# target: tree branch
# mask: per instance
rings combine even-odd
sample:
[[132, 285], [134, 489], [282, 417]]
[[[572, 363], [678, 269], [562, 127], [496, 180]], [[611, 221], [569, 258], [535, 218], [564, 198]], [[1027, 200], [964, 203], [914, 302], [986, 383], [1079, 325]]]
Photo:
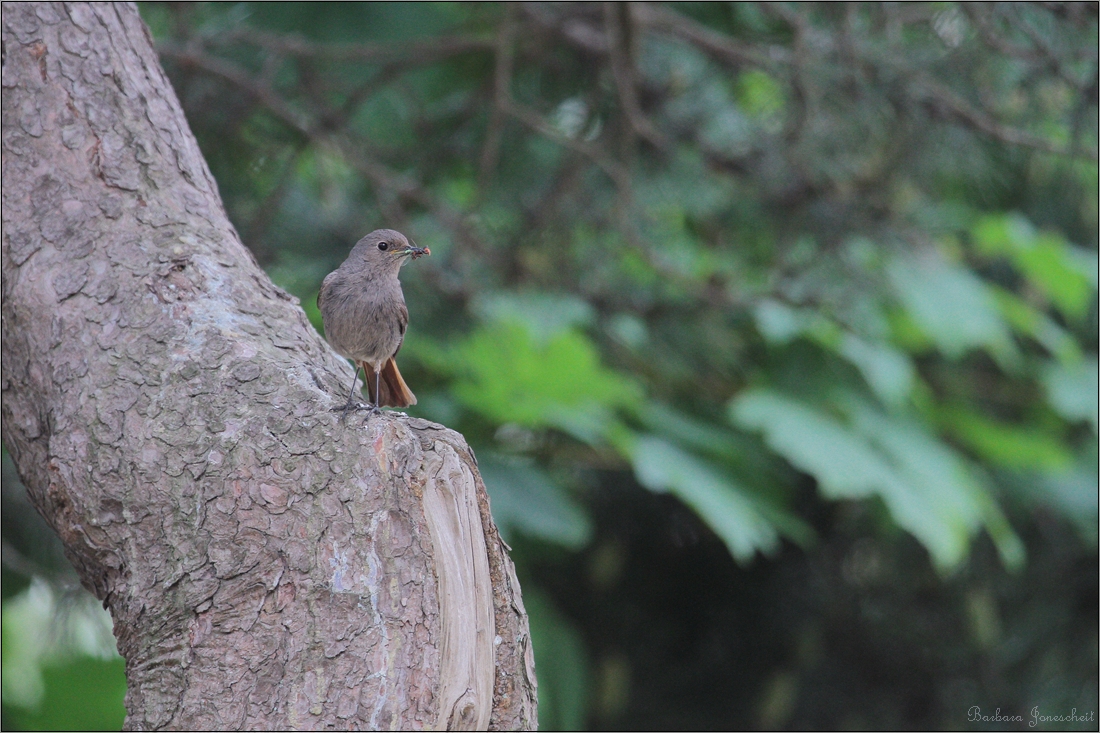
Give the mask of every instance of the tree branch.
[[536, 112], [512, 100], [508, 100], [505, 109], [509, 114], [534, 131], [559, 144], [583, 155], [597, 165], [621, 189], [630, 187], [629, 175], [625, 168], [599, 147], [567, 136], [555, 128]]
[[[108, 606], [127, 671], [128, 729], [526, 729], [536, 724], [535, 682], [527, 622], [514, 572], [493, 523], [474, 457], [459, 434], [391, 412], [357, 424], [344, 423], [329, 409], [344, 398], [348, 368], [310, 326], [296, 300], [274, 286], [244, 248], [225, 214], [217, 190], [133, 4], [28, 3], [4, 6], [4, 113], [2, 286], [3, 436], [37, 509], [59, 535], [82, 581]], [[259, 88], [291, 121], [303, 119]]]
[[505, 6], [505, 14], [496, 38], [493, 104], [481, 156], [478, 183], [479, 195], [483, 198], [486, 194], [498, 163], [504, 122], [506, 117], [506, 109], [511, 96], [510, 90], [513, 73], [514, 51], [514, 38], [517, 25], [515, 3], [509, 1]]
[[918, 75], [914, 81], [917, 87], [927, 93], [935, 107], [950, 114], [963, 123], [980, 132], [1007, 144], [1029, 148], [1046, 153], [1073, 158], [1083, 154], [1095, 162], [1098, 158], [1097, 148], [1078, 148], [1074, 146], [1060, 146], [1034, 134], [1001, 123], [985, 112], [972, 106], [944, 85], [924, 75]]
[[215, 41], [229, 43], [246, 42], [280, 54], [308, 58], [321, 58], [338, 61], [400, 62], [410, 65], [423, 65], [435, 63], [461, 54], [477, 52], [492, 52], [495, 48], [494, 40], [467, 36], [441, 36], [419, 41], [378, 44], [329, 44], [312, 42], [296, 34], [279, 34], [252, 28], [240, 27], [220, 32], [217, 36], [206, 37], [205, 42]]
[[611, 66], [621, 107], [632, 130], [660, 150], [667, 150], [670, 146], [670, 141], [654, 127], [650, 120], [643, 114], [637, 99], [634, 63], [627, 39], [627, 31], [632, 20], [630, 13], [632, 3], [605, 2], [603, 6], [608, 49], [610, 53]]
[[275, 91], [230, 62], [171, 43], [158, 46], [162, 54], [182, 64], [196, 67], [223, 78], [249, 94], [280, 120], [315, 143], [326, 145], [334, 149], [373, 184], [398, 197], [408, 199], [429, 210], [440, 221], [473, 253], [484, 251], [480, 239], [463, 221], [461, 215], [439, 200], [414, 180], [393, 171], [351, 141], [348, 136], [337, 132], [323, 130], [305, 115], [300, 113], [278, 95]]
[[668, 34], [696, 45], [717, 60], [736, 66], [748, 66], [764, 68], [790, 63], [791, 57], [789, 50], [777, 45], [760, 48], [741, 43], [678, 13], [647, 2], [638, 2], [632, 14], [638, 23], [648, 29]]

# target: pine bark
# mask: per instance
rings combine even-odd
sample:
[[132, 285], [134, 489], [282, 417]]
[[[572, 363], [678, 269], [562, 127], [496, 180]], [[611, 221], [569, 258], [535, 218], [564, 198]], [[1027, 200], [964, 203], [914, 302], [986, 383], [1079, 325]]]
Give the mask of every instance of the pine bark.
[[473, 454], [457, 432], [397, 413], [342, 421], [329, 408], [342, 403], [350, 369], [317, 335], [295, 299], [273, 285], [239, 241], [134, 4], [4, 3], [3, 24], [2, 434], [35, 504], [59, 535], [82, 580], [109, 608], [128, 676], [127, 729], [532, 729], [536, 721], [535, 681], [528, 626], [515, 573], [494, 525]]

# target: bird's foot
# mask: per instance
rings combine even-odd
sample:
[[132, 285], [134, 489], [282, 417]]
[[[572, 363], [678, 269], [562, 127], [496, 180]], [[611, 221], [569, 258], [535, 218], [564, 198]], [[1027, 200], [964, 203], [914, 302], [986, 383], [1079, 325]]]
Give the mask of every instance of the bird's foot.
[[365, 405], [361, 402], [354, 401], [350, 401], [344, 405], [331, 408], [332, 412], [341, 412], [341, 420], [345, 420], [349, 412], [356, 411], [369, 408], [371, 406]]

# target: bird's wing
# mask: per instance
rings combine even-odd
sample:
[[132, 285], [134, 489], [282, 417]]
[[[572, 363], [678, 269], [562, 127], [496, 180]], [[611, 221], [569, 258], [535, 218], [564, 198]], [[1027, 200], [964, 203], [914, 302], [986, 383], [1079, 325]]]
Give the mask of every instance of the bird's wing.
[[402, 345], [408, 322], [408, 312], [407, 307], [404, 302], [401, 302], [398, 307], [397, 313], [399, 330], [401, 335], [401, 338], [394, 352], [393, 356], [396, 356]]

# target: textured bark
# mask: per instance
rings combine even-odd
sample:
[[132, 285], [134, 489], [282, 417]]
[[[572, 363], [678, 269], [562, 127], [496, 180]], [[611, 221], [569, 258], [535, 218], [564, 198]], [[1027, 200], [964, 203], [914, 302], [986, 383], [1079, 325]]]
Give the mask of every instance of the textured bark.
[[128, 673], [128, 729], [531, 728], [535, 724], [534, 674], [527, 621], [511, 562], [497, 533], [472, 453], [458, 433], [396, 413], [343, 423], [329, 409], [343, 401], [349, 367], [320, 340], [295, 300], [274, 286], [239, 242], [134, 5], [5, 3], [3, 21], [3, 436], [37, 507], [60, 536], [83, 581], [109, 608]]

